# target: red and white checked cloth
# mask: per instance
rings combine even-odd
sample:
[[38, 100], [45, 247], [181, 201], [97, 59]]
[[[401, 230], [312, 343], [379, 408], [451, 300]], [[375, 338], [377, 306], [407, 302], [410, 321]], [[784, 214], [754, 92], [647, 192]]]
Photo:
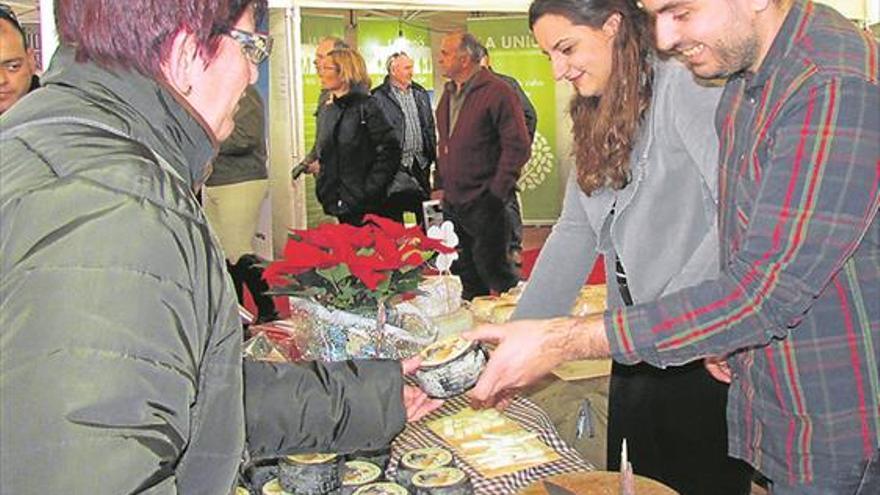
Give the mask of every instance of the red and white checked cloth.
[[466, 463], [462, 459], [443, 439], [428, 428], [427, 423], [444, 416], [455, 414], [470, 405], [464, 395], [447, 400], [444, 406], [418, 422], [409, 424], [396, 438], [392, 444], [392, 451], [388, 474], [393, 480], [396, 473], [397, 464], [403, 453], [414, 449], [439, 446], [452, 450], [456, 466], [468, 473], [476, 495], [501, 495], [512, 494], [534, 482], [554, 475], [573, 472], [595, 470], [595, 467], [583, 459], [578, 453], [561, 439], [550, 419], [539, 407], [527, 399], [518, 396], [502, 413], [528, 431], [537, 433], [542, 441], [560, 455], [561, 459], [552, 462], [531, 467], [511, 474], [488, 478], [483, 477], [480, 473]]

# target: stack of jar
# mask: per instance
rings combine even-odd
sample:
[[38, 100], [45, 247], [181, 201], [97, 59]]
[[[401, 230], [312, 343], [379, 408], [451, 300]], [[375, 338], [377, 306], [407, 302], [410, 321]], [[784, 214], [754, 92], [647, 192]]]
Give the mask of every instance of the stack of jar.
[[384, 466], [388, 460], [380, 457], [378, 464], [369, 459], [359, 458], [345, 462], [343, 457], [335, 454], [314, 454], [286, 456], [279, 461], [275, 470], [263, 472], [278, 476], [267, 480], [266, 473], [262, 477], [265, 483], [252, 479], [257, 487], [262, 483], [261, 495], [468, 495], [474, 493], [466, 473], [453, 466], [453, 456], [448, 450], [440, 448], [425, 448], [407, 452], [401, 458], [397, 469], [396, 482], [382, 481]]

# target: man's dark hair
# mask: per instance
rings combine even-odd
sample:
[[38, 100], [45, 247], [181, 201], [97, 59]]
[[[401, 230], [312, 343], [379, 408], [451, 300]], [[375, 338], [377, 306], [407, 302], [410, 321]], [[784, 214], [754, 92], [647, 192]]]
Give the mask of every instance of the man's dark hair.
[[0, 19], [8, 21], [19, 34], [22, 40], [23, 46], [26, 50], [28, 48], [27, 37], [14, 12], [10, 6], [6, 4], [0, 3]]
[[89, 60], [103, 67], [130, 68], [156, 80], [161, 79], [161, 64], [169, 55], [174, 36], [182, 30], [194, 35], [201, 54], [209, 60], [215, 56], [221, 38], [253, 4], [258, 25], [266, 9], [268, 0], [55, 0], [56, 25], [61, 44], [75, 48], [77, 61]]

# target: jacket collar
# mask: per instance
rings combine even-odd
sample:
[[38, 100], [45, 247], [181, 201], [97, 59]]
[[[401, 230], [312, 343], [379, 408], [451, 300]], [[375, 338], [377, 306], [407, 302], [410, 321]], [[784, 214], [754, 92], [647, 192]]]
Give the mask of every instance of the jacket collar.
[[42, 85], [47, 86], [55, 84], [72, 87], [81, 92], [99, 108], [117, 118], [124, 128], [119, 128], [134, 140], [148, 147], [165, 158], [181, 177], [188, 181], [190, 186], [201, 184], [210, 172], [209, 164], [216, 154], [218, 145], [213, 133], [198, 113], [174, 90], [133, 70], [120, 68], [109, 70], [89, 61], [81, 62], [76, 61], [74, 51], [69, 47], [61, 47], [57, 51], [49, 68], [42, 78]]
[[[390, 80], [390, 76], [386, 75], [384, 79], [382, 84], [377, 87], [376, 89], [384, 92], [390, 95], [392, 94], [392, 84]], [[427, 91], [421, 85], [414, 81], [412, 81], [409, 89], [415, 92], [422, 91]]]
[[[488, 69], [480, 68], [475, 73], [462, 87], [462, 91], [466, 94], [476, 89], [489, 83], [495, 76]], [[454, 94], [456, 92], [457, 86], [454, 81], [450, 80], [445, 83], [445, 90], [450, 92], [450, 94]]]
[[780, 29], [774, 38], [770, 48], [760, 66], [754, 74], [744, 71], [742, 75], [747, 80], [746, 91], [753, 92], [760, 90], [774, 73], [782, 62], [796, 45], [802, 41], [804, 26], [812, 20], [813, 4], [804, 0], [795, 0], [787, 13]]
[[345, 108], [365, 98], [369, 98], [369, 93], [368, 89], [358, 86], [354, 86], [349, 91], [349, 92], [340, 97], [334, 97], [333, 102], [343, 108]]

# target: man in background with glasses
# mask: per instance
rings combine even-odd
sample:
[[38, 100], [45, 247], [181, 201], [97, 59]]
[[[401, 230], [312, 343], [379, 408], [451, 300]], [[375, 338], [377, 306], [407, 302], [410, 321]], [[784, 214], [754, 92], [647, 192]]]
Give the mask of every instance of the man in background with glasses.
[[[302, 173], [318, 174], [320, 167], [318, 160], [319, 153], [318, 144], [320, 142], [319, 135], [321, 129], [320, 122], [321, 115], [329, 100], [330, 92], [322, 89], [319, 95], [317, 106], [314, 115], [316, 122], [316, 135], [312, 147], [300, 164], [294, 167], [291, 172], [292, 180], [296, 180]], [[321, 39], [316, 47], [314, 63], [316, 77], [320, 77], [321, 63], [330, 51], [350, 47], [345, 41], [337, 37], [332, 36], [328, 36]]]
[[36, 63], [33, 48], [28, 48], [25, 34], [16, 16], [11, 7], [5, 4], [0, 4], [0, 114], [2, 114], [28, 93], [39, 86], [39, 78], [35, 75]]

